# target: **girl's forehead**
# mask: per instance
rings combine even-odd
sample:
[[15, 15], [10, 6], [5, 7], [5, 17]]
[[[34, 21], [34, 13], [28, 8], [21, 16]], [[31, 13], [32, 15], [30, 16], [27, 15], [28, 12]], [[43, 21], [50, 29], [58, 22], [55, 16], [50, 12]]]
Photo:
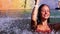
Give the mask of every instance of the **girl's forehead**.
[[49, 11], [49, 7], [48, 6], [44, 6], [40, 9], [45, 10], [43, 9], [47, 10], [48, 9]]

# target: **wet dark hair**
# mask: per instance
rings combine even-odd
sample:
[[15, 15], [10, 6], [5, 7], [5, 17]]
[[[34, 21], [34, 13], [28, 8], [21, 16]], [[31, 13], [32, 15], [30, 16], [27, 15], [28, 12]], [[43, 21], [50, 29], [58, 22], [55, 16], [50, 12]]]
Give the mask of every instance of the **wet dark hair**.
[[[46, 6], [50, 9], [48, 5], [44, 4], [40, 5], [40, 7], [38, 9], [37, 21], [37, 24], [42, 24], [41, 21], [41, 11], [42, 7]], [[49, 21], [50, 18], [49, 17], [47, 22], [49, 23], [50, 19]]]

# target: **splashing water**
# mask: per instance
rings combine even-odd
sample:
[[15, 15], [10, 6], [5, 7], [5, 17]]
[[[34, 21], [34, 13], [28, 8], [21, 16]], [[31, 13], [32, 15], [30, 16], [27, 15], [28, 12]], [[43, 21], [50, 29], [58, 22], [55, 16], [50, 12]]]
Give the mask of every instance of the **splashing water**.
[[[30, 29], [30, 24], [31, 20], [29, 19], [24, 19], [12, 18], [6, 17], [8, 18], [0, 18], [0, 34], [40, 34], [37, 32], [32, 32]], [[53, 34], [54, 34], [54, 30], [50, 33]], [[56, 32], [56, 34], [59, 34], [59, 32]], [[41, 34], [42, 34], [42, 33], [41, 32]]]

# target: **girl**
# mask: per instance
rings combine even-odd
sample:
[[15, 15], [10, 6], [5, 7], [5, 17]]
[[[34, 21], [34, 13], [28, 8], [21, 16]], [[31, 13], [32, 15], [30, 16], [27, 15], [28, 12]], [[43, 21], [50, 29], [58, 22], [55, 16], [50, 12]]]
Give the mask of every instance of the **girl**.
[[[50, 17], [50, 9], [48, 5], [45, 4], [43, 4], [39, 6], [39, 2], [40, 2], [40, 0], [35, 0], [35, 7], [33, 8], [33, 11], [32, 11], [32, 16], [31, 16], [31, 27], [34, 31], [37, 31], [37, 32], [50, 32], [51, 31], [48, 25], [49, 22], [49, 17]], [[39, 6], [39, 7], [38, 6]]]

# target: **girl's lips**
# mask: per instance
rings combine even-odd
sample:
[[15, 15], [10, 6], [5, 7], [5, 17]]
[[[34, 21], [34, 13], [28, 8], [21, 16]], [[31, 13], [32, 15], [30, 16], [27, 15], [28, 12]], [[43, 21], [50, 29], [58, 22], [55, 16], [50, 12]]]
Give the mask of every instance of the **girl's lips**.
[[49, 15], [45, 15], [43, 16], [47, 16]]

